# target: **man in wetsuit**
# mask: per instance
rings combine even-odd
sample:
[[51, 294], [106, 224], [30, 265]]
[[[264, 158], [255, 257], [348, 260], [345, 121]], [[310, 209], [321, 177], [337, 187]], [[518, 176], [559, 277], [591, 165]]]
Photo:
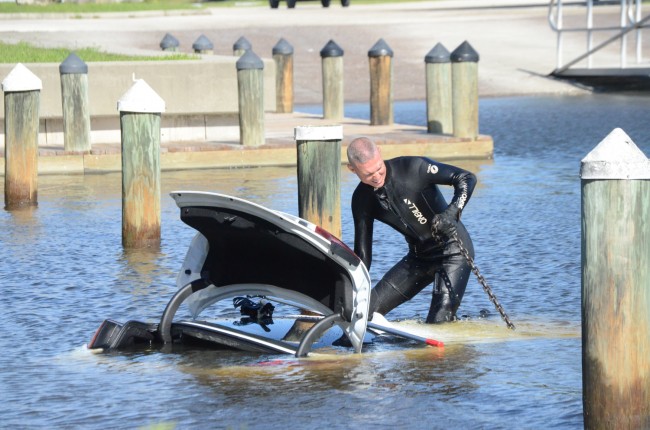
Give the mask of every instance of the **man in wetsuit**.
[[[434, 283], [432, 299], [426, 322], [435, 323], [454, 320], [466, 288], [471, 269], [465, 257], [461, 254], [457, 237], [473, 258], [474, 252], [471, 239], [460, 219], [462, 211], [469, 199], [476, 184], [476, 177], [471, 172], [422, 157], [405, 156], [383, 161], [380, 150], [370, 139], [362, 137], [351, 141], [347, 151], [349, 169], [357, 175], [361, 182], [354, 191], [351, 203], [355, 229], [354, 250], [369, 270], [372, 260], [373, 223], [376, 219], [388, 225], [404, 235], [408, 246], [408, 253], [388, 271], [372, 290], [370, 304], [370, 317], [374, 311], [385, 315], [396, 307], [412, 298], [429, 284]], [[439, 185], [453, 186], [455, 194], [448, 205], [439, 189]]]

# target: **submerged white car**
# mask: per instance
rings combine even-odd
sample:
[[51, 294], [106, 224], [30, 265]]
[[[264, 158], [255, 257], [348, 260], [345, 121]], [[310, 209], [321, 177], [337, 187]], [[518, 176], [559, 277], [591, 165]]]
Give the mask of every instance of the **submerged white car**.
[[[231, 196], [207, 192], [179, 191], [171, 194], [180, 209], [180, 220], [197, 230], [177, 277], [178, 291], [170, 300], [158, 323], [104, 321], [88, 345], [89, 349], [114, 350], [156, 344], [171, 345], [199, 340], [215, 347], [224, 347], [250, 351], [293, 354], [299, 357], [307, 355], [316, 341], [332, 327], [337, 326], [345, 333], [356, 353], [361, 351], [367, 327], [370, 290], [370, 277], [364, 264], [344, 243], [318, 226], [298, 217], [269, 209], [251, 202]], [[242, 325], [241, 321], [217, 322], [202, 318], [202, 312], [221, 300], [233, 300], [242, 311], [266, 329], [263, 317], [271, 317], [273, 305], [255, 306], [260, 303], [284, 304], [299, 310], [295, 320], [308, 319], [300, 316], [309, 313], [312, 321], [307, 330], [290, 340], [266, 336], [266, 330], [253, 331]], [[176, 312], [183, 303], [187, 304], [193, 318], [189, 320], [175, 320]]]

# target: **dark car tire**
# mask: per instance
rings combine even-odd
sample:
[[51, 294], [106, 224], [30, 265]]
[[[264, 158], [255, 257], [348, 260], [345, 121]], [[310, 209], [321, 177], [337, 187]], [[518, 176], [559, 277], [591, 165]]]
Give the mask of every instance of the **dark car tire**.
[[296, 2], [296, 0], [287, 0], [287, 7], [290, 8], [295, 8]]
[[348, 7], [350, 4], [350, 0], [341, 0], [341, 5], [344, 7]]
[[279, 4], [279, 0], [269, 0], [270, 7], [274, 9], [278, 8]]
[[330, 6], [330, 0], [321, 0], [321, 2], [322, 6], [327, 8], [328, 7]]

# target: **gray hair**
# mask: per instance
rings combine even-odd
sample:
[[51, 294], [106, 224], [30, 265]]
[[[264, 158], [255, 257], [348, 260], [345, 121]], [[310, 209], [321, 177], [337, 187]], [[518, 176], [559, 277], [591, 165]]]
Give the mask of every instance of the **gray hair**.
[[375, 157], [379, 152], [377, 147], [373, 141], [366, 137], [360, 137], [351, 141], [347, 149], [347, 156], [349, 163], [354, 165], [367, 162], [369, 160]]

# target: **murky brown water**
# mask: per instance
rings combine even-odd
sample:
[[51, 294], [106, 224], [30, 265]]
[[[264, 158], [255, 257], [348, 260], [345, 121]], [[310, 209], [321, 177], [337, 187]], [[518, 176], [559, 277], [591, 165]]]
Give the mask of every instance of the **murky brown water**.
[[[304, 359], [235, 352], [191, 350], [157, 351], [93, 355], [84, 346], [103, 319], [156, 321], [175, 289], [175, 277], [194, 232], [178, 219], [178, 211], [168, 193], [172, 190], [206, 190], [235, 195], [275, 209], [297, 214], [295, 171], [290, 168], [163, 172], [161, 250], [124, 252], [121, 246], [121, 175], [45, 176], [39, 178], [39, 207], [30, 211], [0, 212], [0, 307], [3, 313], [0, 319], [0, 387], [5, 406], [0, 414], [0, 425], [9, 428], [132, 428], [154, 424], [180, 428], [350, 428], [367, 425], [376, 428], [484, 428], [497, 429], [582, 428], [580, 325], [580, 190], [578, 173], [580, 159], [615, 127], [622, 127], [648, 155], [650, 132], [647, 121], [649, 98], [595, 96], [574, 98], [493, 99], [481, 102], [482, 133], [493, 135], [497, 147], [495, 161], [457, 163], [477, 173], [480, 183], [463, 216], [474, 239], [478, 265], [518, 328], [514, 333], [506, 329], [478, 283], [471, 279], [461, 310], [466, 320], [443, 326], [427, 326], [417, 323], [427, 313], [430, 288], [388, 315], [400, 324], [446, 342], [444, 350], [403, 342], [376, 341], [360, 356], [335, 347]], [[371, 277], [375, 280], [406, 251], [402, 240], [386, 229], [380, 231]], [[347, 204], [357, 180], [343, 171], [343, 240], [352, 242], [351, 217]], [[421, 103], [397, 105], [396, 121], [420, 123]], [[353, 115], [365, 116], [364, 106], [350, 106]], [[477, 318], [483, 308], [492, 312], [488, 319]], [[272, 367], [257, 364], [280, 359]]]

